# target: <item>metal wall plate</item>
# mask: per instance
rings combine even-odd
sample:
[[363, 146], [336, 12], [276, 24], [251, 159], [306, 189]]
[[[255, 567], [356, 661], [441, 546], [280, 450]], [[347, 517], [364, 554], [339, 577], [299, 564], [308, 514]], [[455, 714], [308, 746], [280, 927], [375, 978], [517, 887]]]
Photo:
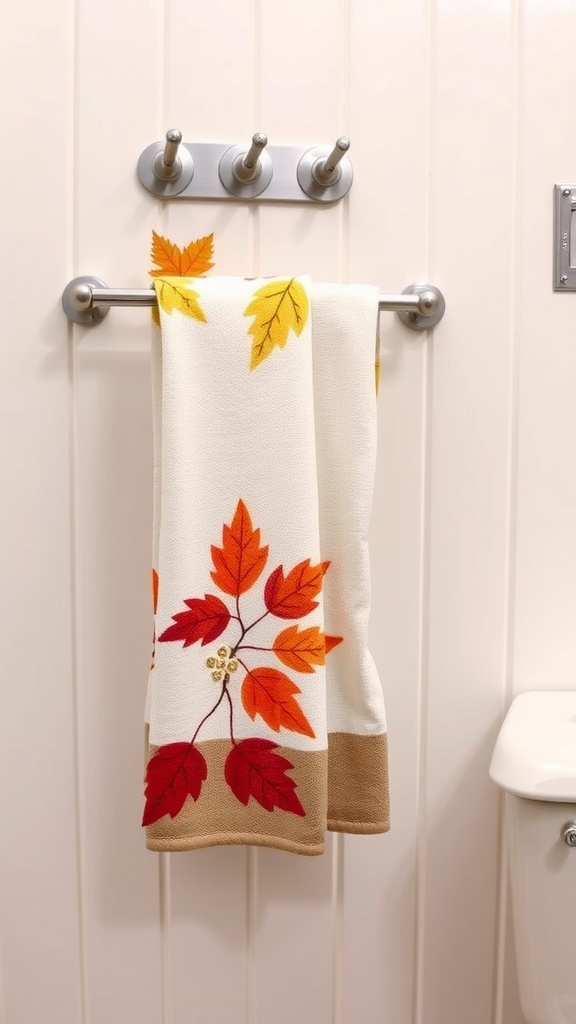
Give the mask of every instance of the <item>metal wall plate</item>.
[[[271, 145], [266, 148], [264, 171], [269, 180], [262, 192], [253, 185], [234, 185], [234, 193], [224, 187], [221, 176], [226, 182], [232, 155], [236, 155], [236, 147], [224, 144], [182, 142], [178, 151], [183, 157], [182, 150], [187, 151], [183, 161], [187, 167], [193, 166], [193, 175], [166, 181], [154, 174], [154, 162], [165, 146], [163, 142], [155, 142], [145, 149], [138, 160], [137, 171], [140, 182], [149, 191], [161, 198], [180, 199], [253, 200], [257, 197], [258, 202], [297, 202], [307, 204], [330, 203], [341, 199], [350, 190], [353, 179], [353, 168], [347, 156], [341, 157], [337, 182], [327, 187], [311, 187], [312, 195], [306, 194], [301, 185], [307, 175], [311, 175], [311, 170], [299, 168], [304, 157], [311, 152], [310, 146], [289, 146]], [[331, 147], [314, 149], [315, 157], [328, 156]]]
[[554, 189], [554, 254], [553, 287], [555, 291], [576, 291], [576, 185], [564, 184], [555, 184]]

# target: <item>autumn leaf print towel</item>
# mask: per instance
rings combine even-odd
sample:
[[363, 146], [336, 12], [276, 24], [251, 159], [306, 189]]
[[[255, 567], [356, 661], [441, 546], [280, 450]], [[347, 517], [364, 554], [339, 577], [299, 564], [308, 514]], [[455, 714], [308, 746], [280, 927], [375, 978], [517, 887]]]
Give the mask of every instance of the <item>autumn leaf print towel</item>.
[[375, 460], [374, 344], [378, 303], [377, 288], [311, 285], [306, 278], [239, 279], [157, 277], [161, 332], [153, 342], [154, 449], [154, 647], [147, 702], [149, 744], [143, 821], [150, 850], [185, 850], [220, 844], [262, 845], [303, 854], [323, 853], [326, 829], [359, 833], [384, 832], [388, 827], [386, 727], [381, 685], [367, 646], [369, 587], [367, 533]]

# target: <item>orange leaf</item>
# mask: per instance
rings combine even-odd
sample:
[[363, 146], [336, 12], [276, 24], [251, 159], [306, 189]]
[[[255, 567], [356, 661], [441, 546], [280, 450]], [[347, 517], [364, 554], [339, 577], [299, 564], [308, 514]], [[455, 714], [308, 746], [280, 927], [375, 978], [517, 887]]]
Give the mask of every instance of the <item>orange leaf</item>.
[[336, 646], [342, 642], [344, 638], [340, 636], [332, 636], [326, 634], [324, 640], [325, 638], [325, 653], [328, 654]]
[[152, 236], [151, 258], [158, 268], [150, 271], [150, 276], [156, 277], [166, 275], [172, 275], [180, 277], [200, 276], [210, 270], [214, 265], [212, 261], [213, 253], [213, 233], [190, 243], [186, 248], [182, 249], [174, 243], [153, 231]]
[[298, 672], [309, 673], [315, 672], [313, 665], [323, 665], [325, 661], [325, 637], [321, 630], [316, 626], [309, 627], [299, 632], [297, 625], [292, 625], [280, 633], [273, 642], [273, 649], [280, 661], [288, 667]]
[[277, 732], [283, 727], [291, 731], [313, 738], [315, 734], [305, 715], [293, 695], [301, 692], [297, 686], [284, 674], [272, 668], [263, 667], [249, 670], [242, 684], [241, 697], [244, 708], [253, 721], [258, 713], [270, 728]]
[[260, 547], [260, 529], [253, 530], [251, 518], [244, 503], [240, 498], [230, 527], [224, 524], [222, 536], [223, 547], [210, 546], [215, 570], [211, 574], [212, 580], [222, 591], [236, 598], [251, 588], [262, 572], [268, 557], [268, 546]]
[[158, 600], [159, 578], [158, 573], [156, 569], [152, 568], [152, 582], [153, 604], [153, 609], [155, 615], [157, 611]]
[[318, 602], [313, 600], [320, 592], [322, 588], [323, 577], [330, 564], [329, 560], [315, 565], [310, 565], [310, 558], [296, 565], [285, 578], [282, 564], [272, 572], [267, 581], [265, 588], [264, 598], [267, 610], [278, 617], [288, 619], [299, 618], [308, 614], [318, 606]]

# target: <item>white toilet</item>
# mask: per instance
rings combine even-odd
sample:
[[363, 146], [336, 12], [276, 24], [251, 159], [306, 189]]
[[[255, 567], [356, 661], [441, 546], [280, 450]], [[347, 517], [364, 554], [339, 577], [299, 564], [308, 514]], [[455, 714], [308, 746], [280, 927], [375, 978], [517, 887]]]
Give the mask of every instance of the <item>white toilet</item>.
[[528, 1024], [576, 1024], [576, 691], [537, 691], [522, 694], [513, 701], [499, 734], [490, 768], [490, 777], [505, 790], [505, 812], [509, 857], [513, 915], [521, 1005]]

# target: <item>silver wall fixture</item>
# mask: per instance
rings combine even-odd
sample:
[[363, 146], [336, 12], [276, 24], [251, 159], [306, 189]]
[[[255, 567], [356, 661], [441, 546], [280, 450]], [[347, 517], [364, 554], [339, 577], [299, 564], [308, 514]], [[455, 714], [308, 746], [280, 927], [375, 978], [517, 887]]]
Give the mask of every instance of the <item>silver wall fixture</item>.
[[138, 177], [144, 188], [159, 198], [275, 201], [307, 203], [332, 203], [343, 198], [353, 185], [353, 169], [347, 154], [351, 140], [340, 136], [333, 148], [321, 147], [268, 145], [267, 135], [258, 131], [249, 144], [183, 143], [180, 130], [170, 128], [164, 141], [152, 143], [142, 152], [137, 165]]
[[576, 820], [570, 820], [564, 824], [561, 831], [561, 835], [563, 840], [566, 845], [572, 848], [576, 848]]
[[182, 140], [182, 133], [176, 129], [169, 129], [166, 134], [165, 141], [155, 143], [148, 147], [140, 157], [137, 169], [140, 180], [145, 187], [156, 195], [165, 198], [171, 198], [177, 195], [191, 183], [194, 173], [194, 161], [191, 153], [188, 148], [181, 146]]
[[339, 137], [331, 151], [319, 147], [308, 150], [300, 160], [298, 166], [298, 181], [303, 191], [313, 200], [326, 202], [339, 199], [350, 190], [353, 179], [352, 165], [345, 155], [350, 147], [350, 140], [345, 137]]
[[[154, 289], [109, 289], [101, 279], [93, 276], [80, 276], [69, 282], [62, 295], [62, 306], [67, 317], [75, 323], [90, 327], [101, 322], [111, 306], [132, 307], [154, 307], [158, 301]], [[432, 284], [419, 282], [410, 285], [399, 295], [380, 295], [379, 300], [380, 311], [396, 311], [405, 325], [415, 330], [425, 330], [438, 324], [445, 313], [445, 300], [440, 290]]]
[[576, 185], [556, 184], [554, 188], [554, 252], [553, 287], [555, 291], [576, 291]]
[[268, 137], [263, 133], [256, 133], [253, 137], [249, 148], [241, 144], [233, 146], [226, 150], [219, 163], [219, 178], [227, 192], [240, 198], [254, 198], [260, 195], [270, 184], [273, 174], [272, 160], [265, 150], [268, 143]]

